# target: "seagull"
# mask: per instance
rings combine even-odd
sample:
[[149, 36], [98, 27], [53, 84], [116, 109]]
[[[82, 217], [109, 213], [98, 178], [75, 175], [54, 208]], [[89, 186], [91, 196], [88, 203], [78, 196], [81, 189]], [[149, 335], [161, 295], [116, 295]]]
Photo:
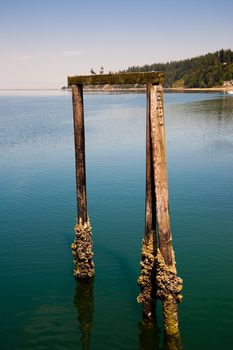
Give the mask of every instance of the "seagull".
[[100, 73], [101, 75], [105, 72], [104, 71], [103, 65], [100, 69]]
[[92, 67], [90, 71], [91, 73], [91, 74], [95, 75], [96, 74], [94, 70], [93, 69]]

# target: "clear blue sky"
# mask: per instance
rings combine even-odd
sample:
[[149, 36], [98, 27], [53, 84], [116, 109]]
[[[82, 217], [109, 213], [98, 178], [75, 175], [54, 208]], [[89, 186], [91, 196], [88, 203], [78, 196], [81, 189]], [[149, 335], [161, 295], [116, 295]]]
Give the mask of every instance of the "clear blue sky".
[[233, 22], [232, 18], [233, 10], [233, 0], [173, 0], [57, 0], [0, 0], [0, 88], [59, 88], [66, 84], [66, 75], [88, 74], [92, 66], [97, 72], [102, 65], [106, 71], [117, 71], [132, 65], [150, 64], [156, 62], [163, 62], [191, 57], [222, 49], [233, 48]]

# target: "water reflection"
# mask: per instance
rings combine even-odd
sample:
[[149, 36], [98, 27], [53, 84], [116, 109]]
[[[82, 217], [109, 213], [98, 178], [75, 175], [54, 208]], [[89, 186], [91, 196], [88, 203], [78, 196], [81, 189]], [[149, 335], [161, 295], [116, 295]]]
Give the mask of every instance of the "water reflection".
[[178, 107], [183, 108], [184, 108], [184, 106], [188, 113], [192, 112], [192, 114], [197, 115], [195, 114], [200, 114], [203, 116], [210, 118], [216, 117], [220, 120], [223, 118], [232, 118], [233, 98], [229, 98], [229, 96], [224, 96], [224, 97], [211, 100], [191, 102], [185, 105], [181, 105]]
[[163, 350], [183, 350], [182, 342], [181, 341], [181, 337], [179, 336], [166, 336], [165, 334], [164, 339]]
[[94, 296], [93, 292], [94, 284], [94, 279], [88, 280], [90, 281], [79, 280], [76, 287], [74, 299], [74, 305], [77, 309], [78, 315], [79, 326], [82, 334], [80, 339], [82, 346], [82, 350], [90, 350], [90, 344], [92, 325], [93, 321], [94, 309]]
[[147, 323], [143, 321], [142, 320], [139, 324], [139, 350], [158, 350], [161, 348], [159, 347], [161, 335], [160, 330], [157, 325], [156, 322], [152, 323]]
[[164, 335], [160, 328], [158, 326], [156, 322], [152, 323], [148, 323], [143, 321], [141, 321], [138, 326], [139, 330], [139, 350], [183, 350], [182, 344], [180, 336], [172, 336], [174, 337]]

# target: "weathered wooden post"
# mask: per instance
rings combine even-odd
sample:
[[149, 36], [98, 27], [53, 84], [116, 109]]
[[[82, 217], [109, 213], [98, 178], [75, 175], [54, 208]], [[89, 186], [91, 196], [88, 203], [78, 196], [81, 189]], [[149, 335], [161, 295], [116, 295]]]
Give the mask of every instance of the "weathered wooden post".
[[93, 251], [93, 245], [91, 235], [91, 228], [89, 219], [87, 213], [86, 181], [85, 156], [85, 138], [84, 115], [83, 92], [83, 88], [82, 84], [72, 86], [73, 112], [74, 130], [74, 134], [76, 169], [76, 181], [77, 203], [77, 222], [75, 228], [75, 240], [71, 246], [74, 259], [74, 276], [77, 278], [91, 278], [94, 274]]
[[94, 276], [94, 271], [90, 222], [87, 215], [86, 192], [85, 160], [84, 122], [83, 99], [82, 85], [123, 84], [147, 84], [147, 120], [146, 143], [146, 209], [145, 232], [142, 248], [141, 275], [138, 280], [141, 290], [137, 301], [143, 303], [143, 320], [153, 324], [156, 297], [163, 301], [163, 307], [165, 330], [166, 336], [177, 336], [179, 332], [177, 308], [177, 303], [181, 301], [182, 280], [177, 276], [174, 253], [172, 246], [168, 200], [168, 184], [166, 162], [166, 154], [163, 99], [163, 90], [161, 85], [165, 75], [161, 72], [141, 72], [139, 73], [106, 74], [87, 76], [78, 76], [68, 77], [68, 85], [72, 86], [75, 142], [78, 215], [77, 224], [75, 228], [76, 238], [72, 245], [75, 267], [74, 273], [76, 278], [85, 278]]
[[179, 335], [178, 314], [177, 305], [182, 299], [181, 291], [182, 289], [182, 280], [177, 275], [174, 252], [172, 245], [172, 238], [170, 224], [168, 197], [168, 183], [166, 161], [166, 151], [165, 136], [164, 115], [163, 92], [162, 86], [152, 84], [148, 84], [148, 95], [150, 107], [151, 134], [154, 180], [156, 203], [156, 212], [158, 239], [158, 246], [156, 256], [156, 283], [157, 297], [161, 299], [163, 304], [163, 308], [165, 332], [168, 336], [174, 336]]
[[148, 90], [147, 92], [147, 103], [146, 126], [146, 189], [145, 212], [145, 235], [142, 244], [141, 267], [141, 274], [138, 280], [141, 290], [139, 297], [137, 298], [138, 302], [143, 304], [143, 320], [144, 322], [153, 324], [155, 317], [156, 287], [155, 279], [156, 277], [156, 272], [155, 257], [157, 249], [156, 234], [156, 208], [155, 204], [156, 200], [155, 198], [154, 177], [152, 154], [151, 132], [150, 109], [150, 104]]

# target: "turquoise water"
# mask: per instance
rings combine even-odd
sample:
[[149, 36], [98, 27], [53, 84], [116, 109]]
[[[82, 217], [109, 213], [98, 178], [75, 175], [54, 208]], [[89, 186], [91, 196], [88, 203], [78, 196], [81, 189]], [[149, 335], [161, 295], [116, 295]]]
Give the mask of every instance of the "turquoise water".
[[[76, 211], [73, 134], [71, 97], [68, 92], [0, 92], [0, 231], [1, 323], [0, 332], [1, 350], [39, 349], [92, 349], [96, 350], [127, 349], [153, 350], [163, 348], [163, 332], [160, 304], [158, 308], [158, 326], [149, 333], [140, 325], [142, 307], [135, 302], [139, 289], [136, 282], [139, 274], [140, 253], [144, 227], [145, 153], [145, 94], [86, 94], [85, 100], [88, 207], [93, 229], [96, 275], [93, 285], [77, 285], [72, 275], [73, 266], [70, 246], [74, 237], [73, 228], [75, 223]], [[233, 342], [233, 214], [233, 97], [222, 94], [166, 93], [165, 100], [170, 209], [174, 245], [179, 275], [184, 279], [184, 302], [179, 306], [180, 324], [183, 347], [187, 350], [206, 349], [230, 349]]]

